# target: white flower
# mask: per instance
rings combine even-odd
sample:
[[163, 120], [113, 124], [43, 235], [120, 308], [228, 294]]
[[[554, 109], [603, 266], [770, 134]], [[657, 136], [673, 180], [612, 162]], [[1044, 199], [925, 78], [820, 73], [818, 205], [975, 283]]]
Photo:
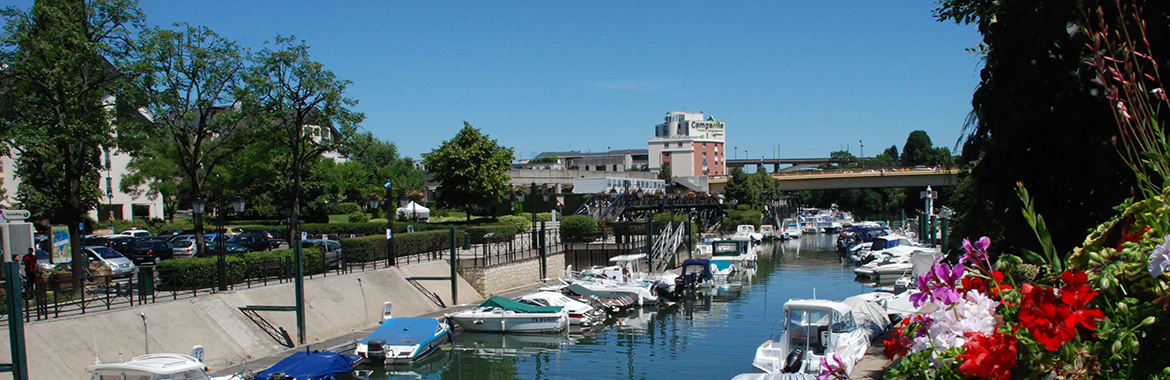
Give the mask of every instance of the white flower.
[[[966, 334], [972, 332], [990, 335], [994, 333], [998, 323], [994, 310], [1000, 304], [976, 291], [970, 291], [965, 294], [964, 299], [947, 308], [936, 310], [932, 315], [934, 322], [928, 330], [928, 336], [932, 338], [933, 348], [937, 351], [943, 351], [955, 347], [960, 347], [967, 342]], [[920, 343], [916, 341], [916, 347]]]
[[1164, 238], [1164, 242], [1162, 245], [1158, 245], [1150, 255], [1149, 260], [1149, 272], [1155, 279], [1164, 273], [1170, 271], [1170, 249], [1167, 248], [1167, 242], [1170, 242], [1170, 235], [1168, 235]]

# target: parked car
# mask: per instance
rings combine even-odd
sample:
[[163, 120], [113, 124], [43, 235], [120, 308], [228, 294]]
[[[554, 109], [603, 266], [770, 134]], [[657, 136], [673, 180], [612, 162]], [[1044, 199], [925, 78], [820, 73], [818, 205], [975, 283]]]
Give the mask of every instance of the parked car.
[[242, 235], [237, 235], [232, 237], [228, 242], [244, 246], [253, 251], [265, 251], [270, 250], [270, 243], [264, 235], [256, 234], [244, 234]]
[[247, 231], [248, 233], [264, 235], [268, 240], [271, 248], [279, 248], [284, 241], [280, 234], [271, 230], [259, 229], [257, 230], [251, 230]]
[[196, 256], [197, 248], [193, 237], [190, 239], [186, 239], [171, 241], [173, 258], [191, 258]]
[[169, 240], [173, 242], [174, 242], [182, 240], [189, 240], [193, 241], [196, 239], [196, 235], [190, 234], [178, 234], [180, 235], [176, 235]]
[[132, 251], [129, 257], [136, 265], [142, 265], [145, 263], [156, 264], [160, 261], [166, 259], [170, 259], [174, 257], [173, 244], [167, 241], [161, 240], [152, 240], [148, 241], [142, 241], [137, 244]]
[[140, 229], [128, 229], [113, 236], [129, 236], [137, 238], [146, 238], [151, 236], [150, 232], [146, 230]]
[[181, 234], [184, 231], [180, 229], [170, 229], [161, 231], [155, 236], [164, 238], [169, 239]]
[[335, 268], [339, 266], [342, 255], [341, 243], [339, 241], [316, 239], [307, 239], [302, 242], [302, 248], [309, 247], [318, 247], [324, 254], [325, 259], [329, 262], [329, 268]]
[[248, 248], [240, 245], [228, 242], [211, 242], [207, 244], [207, 246], [203, 257], [216, 257], [222, 244], [225, 254], [241, 254], [249, 252]]
[[51, 256], [49, 252], [39, 249], [34, 250], [36, 256], [38, 269], [41, 273], [45, 273], [53, 271], [56, 265], [53, 263], [51, 263]]
[[106, 246], [124, 255], [129, 255], [137, 244], [137, 238], [131, 236], [121, 235], [107, 236]]
[[91, 264], [96, 263], [109, 269], [112, 277], [130, 277], [137, 273], [137, 266], [129, 259], [117, 251], [105, 246], [86, 246], [85, 250]]

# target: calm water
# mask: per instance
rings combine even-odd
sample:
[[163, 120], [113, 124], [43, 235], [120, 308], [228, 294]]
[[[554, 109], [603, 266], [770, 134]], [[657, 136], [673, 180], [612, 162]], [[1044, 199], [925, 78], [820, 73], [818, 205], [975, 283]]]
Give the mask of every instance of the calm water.
[[842, 265], [833, 247], [834, 234], [805, 235], [800, 239], [766, 246], [760, 258], [756, 275], [738, 286], [689, 294], [685, 301], [669, 307], [646, 309], [587, 331], [563, 335], [522, 335], [463, 333], [456, 336], [455, 342], [416, 365], [366, 368], [360, 379], [673, 379], [729, 379], [737, 374], [750, 372], [755, 348], [775, 333], [782, 318], [782, 304], [791, 298], [812, 298], [815, 290], [817, 298], [838, 300], [873, 290], [855, 281], [851, 265]]

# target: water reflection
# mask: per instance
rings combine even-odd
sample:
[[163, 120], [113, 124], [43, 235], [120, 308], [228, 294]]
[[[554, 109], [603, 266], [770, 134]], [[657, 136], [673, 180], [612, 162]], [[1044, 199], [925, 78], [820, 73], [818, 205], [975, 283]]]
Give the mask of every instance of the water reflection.
[[566, 378], [675, 379], [679, 377], [725, 379], [750, 371], [755, 347], [778, 332], [775, 327], [782, 317], [782, 304], [791, 298], [812, 298], [814, 289], [818, 298], [841, 300], [850, 295], [870, 291], [862, 284], [855, 282], [852, 267], [841, 264], [830, 234], [808, 234], [799, 239], [785, 242], [768, 243], [760, 253], [755, 273], [738, 277], [734, 283], [724, 286], [685, 292], [682, 302], [668, 307], [634, 310], [586, 330], [578, 330], [564, 335], [521, 335], [460, 333], [452, 343], [417, 365], [371, 368], [359, 374], [358, 379], [561, 379]]

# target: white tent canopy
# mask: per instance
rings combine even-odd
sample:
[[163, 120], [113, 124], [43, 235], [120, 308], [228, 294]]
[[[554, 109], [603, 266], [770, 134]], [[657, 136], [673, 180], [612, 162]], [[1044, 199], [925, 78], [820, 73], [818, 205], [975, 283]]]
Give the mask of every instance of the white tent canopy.
[[416, 220], [424, 222], [429, 222], [430, 213], [430, 209], [413, 201], [411, 201], [406, 205], [397, 209], [397, 215], [401, 218], [405, 218], [411, 220]]

